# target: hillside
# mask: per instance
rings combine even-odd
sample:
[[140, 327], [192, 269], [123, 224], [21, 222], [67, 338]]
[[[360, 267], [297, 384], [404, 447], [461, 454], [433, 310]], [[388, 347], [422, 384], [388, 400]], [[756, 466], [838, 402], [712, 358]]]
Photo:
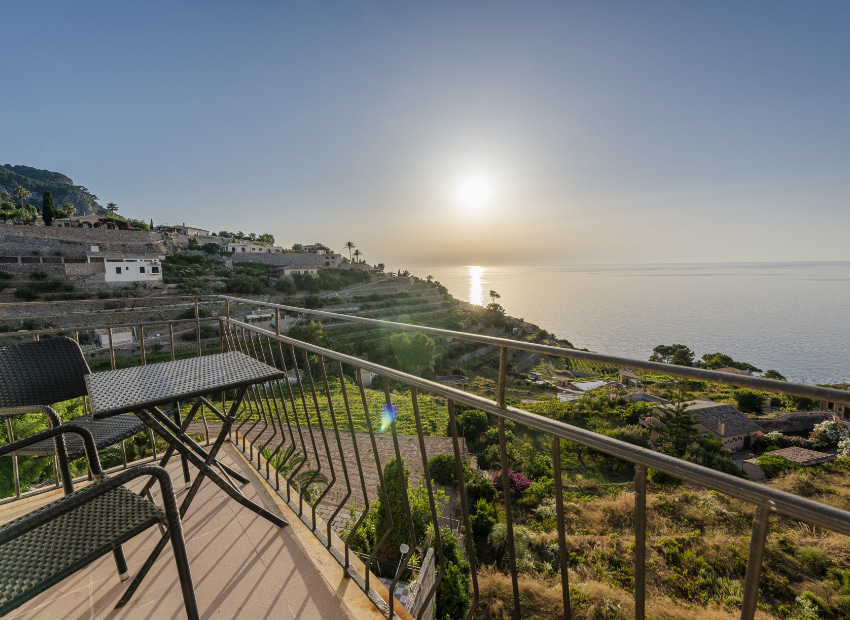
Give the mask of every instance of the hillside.
[[16, 187], [20, 186], [29, 191], [31, 195], [24, 202], [40, 209], [44, 192], [50, 191], [55, 204], [59, 206], [69, 203], [74, 204], [77, 216], [96, 214], [106, 215], [107, 211], [97, 202], [98, 197], [89, 192], [86, 187], [75, 185], [72, 179], [60, 173], [21, 165], [4, 164], [0, 168], [0, 194], [6, 193], [12, 197], [14, 204], [19, 203], [13, 193]]

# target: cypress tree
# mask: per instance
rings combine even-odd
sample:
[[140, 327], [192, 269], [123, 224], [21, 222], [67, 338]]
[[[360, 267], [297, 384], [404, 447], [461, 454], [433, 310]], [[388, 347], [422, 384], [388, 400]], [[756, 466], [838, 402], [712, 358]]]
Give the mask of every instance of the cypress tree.
[[50, 226], [54, 218], [54, 205], [51, 193], [50, 191], [45, 191], [43, 196], [42, 217], [45, 226]]

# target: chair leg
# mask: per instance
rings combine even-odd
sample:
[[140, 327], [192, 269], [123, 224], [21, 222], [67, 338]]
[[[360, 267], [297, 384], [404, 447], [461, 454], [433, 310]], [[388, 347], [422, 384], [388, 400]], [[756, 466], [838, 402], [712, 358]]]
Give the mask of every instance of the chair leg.
[[120, 581], [125, 581], [129, 579], [129, 571], [123, 551], [123, 547], [120, 546], [112, 550], [118, 572]]

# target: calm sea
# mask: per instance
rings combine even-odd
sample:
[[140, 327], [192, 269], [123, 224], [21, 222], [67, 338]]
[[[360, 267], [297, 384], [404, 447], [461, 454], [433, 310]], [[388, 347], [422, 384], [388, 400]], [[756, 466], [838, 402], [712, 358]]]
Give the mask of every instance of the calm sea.
[[410, 266], [411, 272], [421, 277], [432, 275], [458, 299], [484, 305], [490, 302], [489, 290], [495, 290], [509, 315], [520, 317], [572, 342], [574, 346], [611, 354], [647, 360], [656, 344], [687, 344], [699, 356], [719, 351], [765, 370], [774, 368], [793, 381], [809, 383], [836, 383], [850, 380], [850, 330], [847, 325], [850, 308], [850, 262], [682, 264], [566, 267], [562, 266], [514, 267], [459, 266], [454, 267]]

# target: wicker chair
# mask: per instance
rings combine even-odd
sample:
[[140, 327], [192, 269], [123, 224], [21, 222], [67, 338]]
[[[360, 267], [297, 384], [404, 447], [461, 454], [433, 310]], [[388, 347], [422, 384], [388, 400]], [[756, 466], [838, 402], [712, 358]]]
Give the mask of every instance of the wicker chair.
[[[70, 338], [59, 337], [0, 348], [0, 419], [37, 412], [45, 415], [51, 428], [57, 426], [62, 422], [49, 405], [87, 395], [85, 377], [90, 371], [78, 344]], [[122, 441], [146, 429], [146, 425], [132, 413], [103, 420], [94, 420], [88, 415], [75, 419], [74, 423], [89, 429], [99, 450]], [[68, 439], [66, 455], [61, 437], [45, 440], [17, 451], [16, 455], [26, 456], [57, 455], [66, 493], [72, 488], [66, 458], [72, 460], [84, 456], [83, 445], [75, 435]]]
[[[165, 527], [172, 543], [187, 616], [191, 620], [199, 618], [177, 504], [170, 478], [164, 469], [151, 465], [132, 467], [108, 478], [101, 469], [93, 436], [86, 428], [71, 422], [33, 435], [0, 447], [0, 456], [11, 454], [38, 441], [52, 440], [66, 433], [76, 433], [84, 450], [95, 482], [89, 486], [33, 511], [0, 527], [0, 616], [7, 614], [111, 551], [115, 554], [122, 544], [154, 525]], [[164, 508], [158, 506], [122, 486], [134, 478], [154, 476], [160, 484]]]

